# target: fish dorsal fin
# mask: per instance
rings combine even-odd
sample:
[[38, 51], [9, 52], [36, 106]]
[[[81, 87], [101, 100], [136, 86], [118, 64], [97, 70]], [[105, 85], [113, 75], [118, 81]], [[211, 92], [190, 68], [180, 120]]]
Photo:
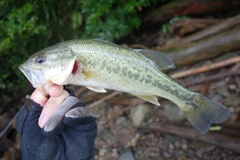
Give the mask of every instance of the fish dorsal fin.
[[157, 97], [153, 95], [146, 95], [132, 94], [135, 96], [139, 98], [149, 102], [158, 106], [160, 106], [160, 102], [159, 104]]
[[93, 91], [96, 92], [103, 93], [107, 92], [104, 88], [91, 86], [87, 86], [86, 88], [88, 88], [88, 89]]
[[157, 67], [161, 70], [167, 69], [171, 69], [175, 68], [175, 65], [170, 58], [165, 55], [165, 54], [151, 50], [134, 49], [134, 51], [136, 51], [149, 59], [154, 62]]
[[[151, 50], [137, 49], [135, 49], [133, 50], [147, 58], [151, 61], [154, 62], [155, 66], [159, 69], [162, 70], [167, 69], [171, 69], [175, 68], [175, 65], [170, 58], [165, 55], [165, 54]], [[115, 47], [120, 49], [121, 48], [125, 48], [123, 47], [108, 41], [100, 39], [95, 39], [93, 40], [99, 42], [103, 43], [108, 44]], [[127, 49], [126, 47], [125, 49]]]

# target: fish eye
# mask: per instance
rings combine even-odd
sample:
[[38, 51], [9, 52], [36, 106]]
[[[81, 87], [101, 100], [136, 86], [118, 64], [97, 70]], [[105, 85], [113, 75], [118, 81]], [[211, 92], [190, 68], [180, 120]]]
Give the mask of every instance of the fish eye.
[[37, 63], [40, 64], [44, 63], [45, 62], [45, 58], [43, 57], [38, 57], [36, 60]]

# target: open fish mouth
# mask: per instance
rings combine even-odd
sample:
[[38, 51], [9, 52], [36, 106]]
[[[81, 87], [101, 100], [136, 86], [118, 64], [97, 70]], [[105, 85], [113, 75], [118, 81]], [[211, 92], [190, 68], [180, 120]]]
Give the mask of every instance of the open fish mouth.
[[33, 87], [37, 88], [37, 87], [41, 85], [43, 80], [43, 76], [41, 72], [41, 71], [33, 69], [29, 69], [28, 67], [23, 64], [19, 66], [19, 68], [27, 78], [29, 80]]

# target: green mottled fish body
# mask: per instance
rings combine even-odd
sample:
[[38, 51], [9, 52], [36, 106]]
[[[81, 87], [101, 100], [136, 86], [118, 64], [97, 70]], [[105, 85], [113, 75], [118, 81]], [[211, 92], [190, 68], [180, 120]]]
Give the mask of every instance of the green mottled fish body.
[[[180, 85], [173, 80], [168, 76], [161, 71], [161, 69], [167, 69], [168, 66], [163, 66], [159, 68], [145, 57], [139, 54], [137, 50], [127, 49], [120, 46], [114, 45], [108, 45], [110, 44], [105, 42], [91, 41], [91, 44], [87, 41], [80, 43], [75, 41], [71, 42], [71, 40], [67, 45], [71, 46], [72, 50], [76, 53], [77, 59], [79, 59], [84, 67], [85, 72], [94, 74], [93, 78], [85, 79], [81, 77], [81, 73], [73, 76], [69, 82], [70, 84], [90, 86], [101, 86], [101, 88], [107, 88], [121, 91], [131, 93], [135, 95], [145, 95], [160, 96], [171, 100], [178, 104], [182, 104], [183, 103], [184, 96], [189, 98], [193, 94], [191, 92]], [[167, 63], [171, 69], [174, 66], [173, 64]], [[99, 53], [95, 53], [97, 49]], [[177, 98], [181, 95], [181, 99]], [[161, 58], [167, 58], [165, 57], [158, 57]]]
[[220, 123], [228, 119], [230, 115], [229, 112], [215, 103], [198, 94], [188, 90], [177, 83], [161, 71], [161, 70], [174, 68], [174, 65], [168, 57], [161, 53], [149, 50], [137, 50], [129, 49], [101, 40], [75, 40], [63, 42], [47, 48], [33, 55], [29, 59], [21, 68], [21, 69], [35, 87], [39, 87], [46, 83], [50, 82], [61, 85], [68, 84], [80, 85], [85, 86], [94, 91], [99, 92], [105, 92], [105, 88], [127, 92], [159, 106], [156, 96], [160, 96], [168, 99], [177, 104], [184, 113], [186, 117], [197, 131], [203, 134], [207, 133], [211, 123]]

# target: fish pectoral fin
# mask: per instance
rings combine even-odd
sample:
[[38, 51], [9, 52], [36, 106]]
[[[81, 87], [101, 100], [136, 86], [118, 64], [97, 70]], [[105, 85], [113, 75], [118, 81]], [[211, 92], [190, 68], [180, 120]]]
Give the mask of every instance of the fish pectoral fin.
[[169, 57], [162, 53], [151, 50], [138, 49], [134, 49], [134, 51], [136, 51], [140, 54], [141, 54], [155, 63], [155, 67], [156, 66], [161, 70], [167, 69], [171, 69], [175, 68], [175, 65]]
[[160, 106], [160, 102], [159, 104], [157, 97], [153, 95], [144, 95], [132, 94], [139, 98], [147, 101], [158, 106]]
[[96, 92], [104, 93], [107, 92], [104, 88], [91, 86], [88, 86], [85, 88], [89, 88], [88, 89], [93, 91]]

